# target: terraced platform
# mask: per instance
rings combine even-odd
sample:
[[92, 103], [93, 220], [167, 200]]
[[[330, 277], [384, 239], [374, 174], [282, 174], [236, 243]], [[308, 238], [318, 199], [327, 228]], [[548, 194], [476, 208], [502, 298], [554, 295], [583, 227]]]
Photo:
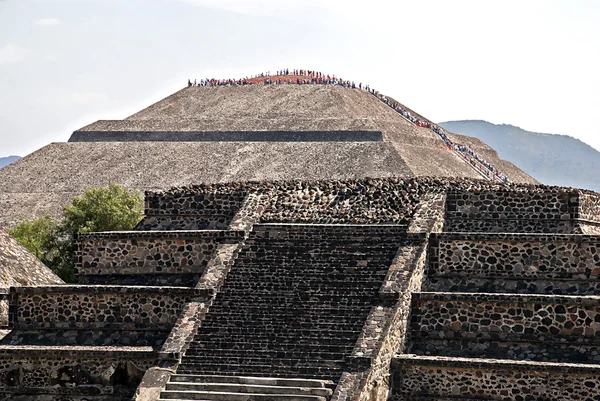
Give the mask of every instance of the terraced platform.
[[[542, 201], [539, 195], [516, 199], [513, 193], [455, 193], [448, 199], [445, 229], [452, 231], [431, 235], [429, 246], [429, 262], [422, 292], [412, 294], [410, 333], [407, 353], [396, 357], [393, 363], [393, 400], [569, 400], [600, 400], [599, 364], [600, 360], [600, 294], [596, 283], [600, 259], [596, 254], [600, 236], [573, 234], [582, 230], [595, 231], [595, 221], [580, 221], [594, 216], [581, 212], [575, 198], [565, 193], [554, 202]], [[517, 233], [500, 232], [502, 227], [513, 227]], [[468, 228], [478, 232], [464, 232]]]
[[551, 400], [596, 401], [600, 400], [600, 296], [597, 283], [600, 271], [599, 196], [589, 192], [558, 188], [444, 182], [433, 180], [366, 179], [348, 182], [258, 183], [190, 187], [146, 196], [146, 219], [132, 232], [83, 234], [78, 241], [77, 268], [79, 284], [12, 288], [0, 296], [10, 306], [0, 345], [0, 395], [6, 399], [41, 401], [276, 400], [323, 401], [443, 400], [530, 401]]

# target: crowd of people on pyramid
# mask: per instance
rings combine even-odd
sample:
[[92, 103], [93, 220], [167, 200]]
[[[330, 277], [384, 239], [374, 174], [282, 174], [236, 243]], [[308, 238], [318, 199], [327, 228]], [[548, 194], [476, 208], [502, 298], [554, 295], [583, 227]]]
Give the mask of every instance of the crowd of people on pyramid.
[[437, 126], [426, 121], [421, 120], [403, 108], [397, 103], [392, 101], [385, 96], [375, 92], [374, 94], [381, 100], [400, 114], [405, 118], [420, 127], [427, 128], [438, 134], [445, 143], [444, 149], [453, 150], [459, 152], [466, 160], [489, 178], [495, 178], [505, 182], [509, 182], [508, 178], [467, 145], [456, 144], [451, 140], [441, 127]]
[[188, 81], [188, 87], [197, 86], [207, 87], [212, 86], [232, 86], [251, 85], [254, 83], [247, 78], [241, 79], [214, 79], [205, 78], [207, 79], [202, 79], [198, 81], [195, 79], [193, 83], [189, 78]]
[[188, 87], [197, 86], [207, 87], [216, 86], [238, 86], [262, 84], [267, 85], [288, 85], [292, 84], [301, 85], [311, 84], [316, 85], [336, 85], [348, 88], [367, 91], [385, 103], [409, 121], [420, 127], [430, 129], [438, 135], [446, 143], [442, 148], [458, 152], [473, 166], [490, 178], [495, 178], [505, 182], [509, 182], [508, 178], [467, 145], [458, 144], [451, 141], [443, 129], [429, 122], [421, 120], [400, 105], [366, 85], [361, 83], [357, 84], [353, 81], [343, 79], [334, 75], [326, 74], [312, 70], [300, 69], [281, 69], [272, 75], [270, 71], [241, 79], [219, 79], [209, 78], [192, 81], [188, 78]]

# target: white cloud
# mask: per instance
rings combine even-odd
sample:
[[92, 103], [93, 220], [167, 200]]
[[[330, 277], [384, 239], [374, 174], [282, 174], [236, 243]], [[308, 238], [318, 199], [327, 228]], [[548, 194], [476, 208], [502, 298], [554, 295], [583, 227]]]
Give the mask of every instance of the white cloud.
[[0, 64], [17, 63], [24, 60], [30, 53], [30, 50], [27, 49], [15, 44], [8, 44], [3, 47], [0, 47]]
[[71, 104], [84, 105], [99, 104], [103, 103], [108, 100], [107, 94], [99, 92], [72, 92], [68, 93], [64, 93], [59, 95], [59, 100], [64, 103]]
[[61, 22], [59, 19], [55, 18], [40, 18], [42, 19], [38, 19], [35, 23], [35, 25], [40, 26], [56, 26], [61, 24]]
[[271, 0], [176, 0], [186, 2], [195, 5], [208, 8], [230, 11], [238, 13], [263, 16], [282, 15], [282, 14], [289, 15], [293, 13], [316, 8], [323, 9], [344, 9], [344, 4], [347, 8], [349, 0], [330, 0], [326, 1], [320, 0], [297, 0], [293, 1]]

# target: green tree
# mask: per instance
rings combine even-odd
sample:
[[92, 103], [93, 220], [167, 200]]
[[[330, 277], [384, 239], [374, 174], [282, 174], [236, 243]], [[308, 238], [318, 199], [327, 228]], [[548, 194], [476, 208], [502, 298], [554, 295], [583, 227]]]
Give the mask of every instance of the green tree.
[[142, 201], [138, 192], [125, 189], [116, 184], [112, 183], [107, 187], [87, 189], [81, 196], [73, 198], [72, 204], [63, 208], [63, 219], [60, 225], [60, 230], [64, 233], [72, 236], [81, 233], [128, 230], [132, 229], [140, 220], [143, 215]]
[[34, 220], [24, 220], [12, 229], [8, 229], [9, 234], [14, 237], [40, 260], [46, 264], [56, 256], [51, 254], [54, 247], [54, 240], [57, 234], [57, 223], [50, 215], [46, 215]]
[[59, 276], [67, 282], [73, 282], [74, 276], [75, 238], [81, 233], [128, 230], [132, 229], [143, 216], [142, 200], [138, 192], [125, 189], [111, 182], [107, 187], [87, 189], [81, 196], [74, 198], [71, 205], [64, 207], [61, 220], [55, 221], [48, 216], [31, 221], [23, 221], [9, 232], [38, 257]]

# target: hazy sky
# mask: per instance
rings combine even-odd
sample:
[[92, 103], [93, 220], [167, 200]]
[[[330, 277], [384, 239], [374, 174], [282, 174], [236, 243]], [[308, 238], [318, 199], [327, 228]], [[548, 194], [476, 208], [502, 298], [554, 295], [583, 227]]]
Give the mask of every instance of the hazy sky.
[[15, 154], [23, 156], [51, 142], [66, 141], [74, 130], [99, 119], [121, 119], [183, 87], [188, 78], [215, 77], [239, 77], [287, 67], [313, 69], [365, 82], [434, 121], [482, 119], [497, 123], [509, 123], [529, 130], [572, 135], [600, 149], [600, 129], [596, 123], [600, 102], [600, 0], [393, 0], [389, 1], [313, 0], [0, 0], [0, 156]]

